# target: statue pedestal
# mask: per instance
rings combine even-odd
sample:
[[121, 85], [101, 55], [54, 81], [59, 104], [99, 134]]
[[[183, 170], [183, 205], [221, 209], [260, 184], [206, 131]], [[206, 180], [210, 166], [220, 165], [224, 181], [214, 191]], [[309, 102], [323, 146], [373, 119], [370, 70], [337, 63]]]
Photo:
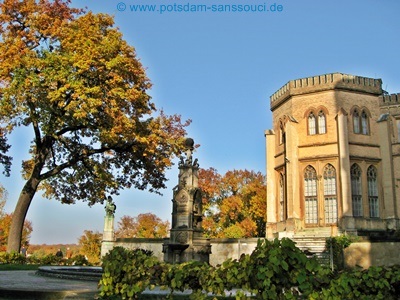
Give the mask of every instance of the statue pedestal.
[[101, 250], [101, 257], [102, 257], [110, 251], [114, 246], [115, 239], [114, 232], [114, 216], [112, 215], [106, 215], [104, 219], [104, 226], [102, 243]]
[[115, 240], [114, 235], [114, 216], [105, 216], [104, 225], [103, 237], [103, 241], [113, 241]]

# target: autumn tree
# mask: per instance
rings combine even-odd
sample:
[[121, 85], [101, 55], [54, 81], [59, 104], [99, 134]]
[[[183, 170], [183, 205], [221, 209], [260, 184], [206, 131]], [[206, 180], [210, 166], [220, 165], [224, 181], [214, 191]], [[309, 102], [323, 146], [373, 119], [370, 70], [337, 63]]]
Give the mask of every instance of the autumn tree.
[[168, 236], [168, 231], [170, 228], [170, 223], [167, 221], [163, 221], [158, 217], [150, 212], [145, 214], [140, 214], [136, 217], [132, 217], [124, 215], [118, 223], [118, 227], [115, 233], [116, 237], [121, 238], [163, 238]]
[[83, 235], [78, 239], [79, 251], [79, 253], [87, 257], [88, 261], [93, 264], [95, 264], [95, 265], [100, 263], [101, 249], [102, 234], [96, 231], [95, 232], [91, 230], [85, 230]]
[[199, 186], [203, 192], [203, 204], [205, 217], [203, 221], [203, 228], [206, 236], [210, 237], [225, 238], [258, 237], [265, 236], [266, 224], [266, 189], [265, 176], [258, 172], [243, 170], [238, 170], [228, 171], [222, 176], [213, 168], [199, 170]]
[[149, 189], [153, 193], [165, 187], [165, 170], [171, 166], [173, 157], [179, 154], [183, 148], [186, 122], [182, 123], [178, 115], [166, 116], [162, 111], [158, 111], [147, 92], [151, 85], [135, 53], [135, 49], [126, 43], [118, 29], [113, 26], [113, 19], [109, 15], [88, 13], [70, 7], [69, 0], [4, 0], [0, 5], [0, 161], [5, 166], [4, 173], [9, 174], [11, 158], [7, 153], [10, 146], [7, 142], [7, 137], [16, 128], [22, 126], [30, 129], [33, 137], [29, 151], [31, 157], [22, 163], [22, 170], [25, 182], [14, 211], [8, 242], [8, 251], [19, 251], [24, 218], [37, 190], [42, 189], [45, 197], [54, 198], [64, 203], [71, 204], [78, 200], [87, 201], [89, 205], [104, 201], [108, 195], [116, 195], [121, 188]]
[[7, 197], [7, 192], [5, 188], [0, 184], [0, 218], [1, 218], [5, 215], [5, 211], [4, 208], [6, 203]]
[[[9, 214], [7, 213], [2, 217], [0, 219], [0, 251], [5, 251], [7, 247], [6, 248], [6, 244], [9, 236], [10, 223], [11, 224], [13, 218], [13, 214]], [[28, 220], [24, 220], [20, 246], [28, 246], [29, 244], [31, 234], [33, 230], [32, 222]]]

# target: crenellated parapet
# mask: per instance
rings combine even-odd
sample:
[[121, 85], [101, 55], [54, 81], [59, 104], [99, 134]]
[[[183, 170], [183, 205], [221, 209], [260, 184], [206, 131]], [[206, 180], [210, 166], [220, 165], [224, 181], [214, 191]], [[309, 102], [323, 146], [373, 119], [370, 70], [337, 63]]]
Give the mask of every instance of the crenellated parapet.
[[272, 95], [270, 97], [271, 110], [273, 110], [284, 102], [290, 97], [296, 95], [318, 92], [327, 90], [338, 89], [354, 91], [378, 95], [382, 95], [382, 80], [340, 73], [331, 73], [322, 75], [303, 78], [289, 81]]
[[394, 94], [382, 95], [379, 97], [379, 101], [380, 107], [397, 106], [400, 104], [400, 93], [398, 93]]

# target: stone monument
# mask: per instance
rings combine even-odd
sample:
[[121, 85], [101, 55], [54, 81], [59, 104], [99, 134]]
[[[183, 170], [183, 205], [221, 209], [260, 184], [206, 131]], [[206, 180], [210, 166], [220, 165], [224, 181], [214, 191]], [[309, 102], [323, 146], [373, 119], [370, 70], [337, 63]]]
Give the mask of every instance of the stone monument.
[[173, 190], [173, 202], [172, 221], [170, 233], [170, 238], [168, 242], [163, 244], [164, 261], [171, 263], [180, 263], [195, 260], [209, 262], [209, 256], [211, 252], [211, 247], [210, 240], [202, 236], [202, 193], [198, 186], [198, 172], [199, 166], [197, 158], [193, 161], [192, 155], [194, 147], [194, 140], [188, 137], [185, 142], [186, 150], [186, 158], [181, 157], [179, 164], [179, 175], [178, 184]]
[[104, 221], [104, 226], [102, 243], [101, 252], [101, 257], [102, 257], [110, 251], [114, 246], [115, 239], [114, 232], [114, 216], [116, 208], [115, 202], [114, 204], [112, 200], [112, 199], [109, 195], [105, 206], [106, 215]]

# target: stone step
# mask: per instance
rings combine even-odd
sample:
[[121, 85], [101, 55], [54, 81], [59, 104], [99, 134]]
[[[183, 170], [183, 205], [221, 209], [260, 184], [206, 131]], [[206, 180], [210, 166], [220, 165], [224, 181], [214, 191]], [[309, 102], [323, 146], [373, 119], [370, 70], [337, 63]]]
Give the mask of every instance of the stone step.
[[[332, 231], [330, 227], [324, 227], [322, 228], [308, 228], [302, 231], [295, 232], [291, 238], [295, 242], [297, 247], [305, 253], [309, 258], [316, 257], [321, 264], [330, 265], [330, 256], [329, 251], [326, 250], [326, 239], [332, 236]], [[341, 232], [335, 227], [335, 233], [340, 236]]]
[[314, 253], [320, 253], [326, 250], [325, 245], [297, 245], [297, 247], [303, 251], [308, 251]]
[[293, 240], [298, 248], [307, 253], [314, 254], [319, 254], [325, 251], [326, 240], [326, 236], [307, 236], [303, 235], [299, 236], [296, 235], [293, 239]]
[[331, 230], [327, 231], [323, 230], [325, 231], [310, 231], [296, 232], [294, 236], [295, 237], [331, 237]]

